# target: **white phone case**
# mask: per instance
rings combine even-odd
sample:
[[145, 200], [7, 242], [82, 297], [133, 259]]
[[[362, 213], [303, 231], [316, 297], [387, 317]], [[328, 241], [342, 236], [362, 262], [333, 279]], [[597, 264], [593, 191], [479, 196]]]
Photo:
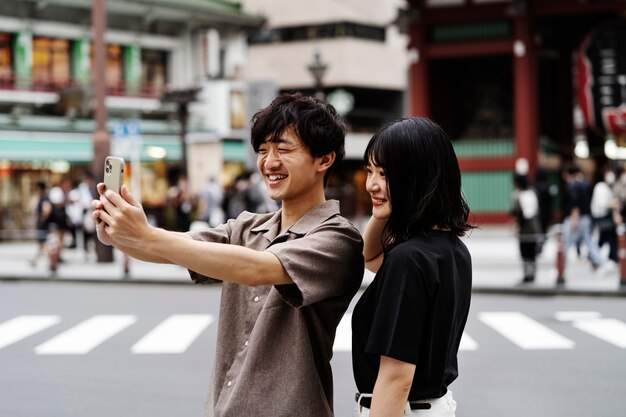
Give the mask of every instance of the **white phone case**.
[[120, 193], [121, 186], [124, 182], [124, 169], [125, 163], [123, 158], [117, 157], [109, 156], [105, 159], [104, 176], [104, 183], [107, 190], [111, 190]]

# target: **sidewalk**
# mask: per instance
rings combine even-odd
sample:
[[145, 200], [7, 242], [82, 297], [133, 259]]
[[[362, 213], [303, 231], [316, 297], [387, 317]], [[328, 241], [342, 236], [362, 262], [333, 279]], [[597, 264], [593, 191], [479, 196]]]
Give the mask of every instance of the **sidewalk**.
[[[469, 237], [462, 238], [472, 254], [473, 264], [473, 292], [482, 293], [544, 295], [575, 295], [626, 296], [626, 287], [620, 287], [620, 278], [617, 268], [609, 272], [594, 272], [585, 258], [579, 259], [574, 251], [570, 251], [565, 285], [556, 287], [555, 283], [557, 274], [555, 265], [556, 247], [553, 239], [548, 240], [538, 260], [538, 270], [536, 282], [530, 285], [519, 286], [521, 275], [521, 265], [516, 238], [512, 229], [505, 227], [486, 226], [472, 231]], [[36, 252], [36, 242], [0, 242], [0, 280], [5, 281], [21, 280], [87, 282], [149, 283], [185, 285], [193, 285], [186, 270], [179, 266], [153, 264], [130, 259], [130, 274], [125, 277], [123, 265], [123, 256], [120, 252], [114, 251], [114, 263], [97, 263], [93, 253], [87, 258], [82, 250], [65, 249], [62, 256], [65, 261], [60, 264], [56, 274], [52, 275], [48, 269], [48, 260], [41, 258], [35, 267], [31, 266], [30, 262]], [[364, 285], [368, 284], [374, 276], [367, 270], [364, 279]]]

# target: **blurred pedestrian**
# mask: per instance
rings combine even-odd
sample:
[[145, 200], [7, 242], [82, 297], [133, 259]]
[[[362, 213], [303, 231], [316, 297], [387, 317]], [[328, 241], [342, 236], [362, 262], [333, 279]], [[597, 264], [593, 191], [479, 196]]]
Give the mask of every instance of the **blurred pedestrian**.
[[38, 181], [36, 184], [36, 192], [34, 213], [35, 213], [34, 223], [36, 235], [37, 247], [37, 252], [35, 256], [31, 261], [31, 265], [35, 267], [38, 261], [41, 256], [47, 256], [47, 248], [46, 244], [48, 236], [52, 207], [48, 196], [47, 185], [44, 181]]
[[563, 231], [564, 245], [563, 253], [566, 260], [569, 249], [575, 245], [579, 238], [586, 248], [588, 257], [594, 270], [596, 270], [605, 264], [606, 260], [601, 257], [599, 250], [596, 244], [592, 239], [592, 227], [591, 206], [592, 188], [577, 165], [573, 164], [566, 168], [563, 174], [566, 185], [565, 202], [564, 209], [565, 217], [563, 221]]
[[252, 212], [251, 207], [252, 205], [249, 200], [250, 178], [250, 174], [247, 170], [236, 177], [233, 184], [227, 189], [225, 199], [226, 215], [228, 219], [236, 218], [245, 211]]
[[550, 183], [548, 177], [548, 172], [544, 169], [540, 167], [536, 169], [532, 186], [537, 194], [539, 209], [540, 238], [538, 242], [537, 249], [539, 254], [542, 250], [543, 246], [548, 238], [549, 227], [551, 226], [553, 219], [554, 202], [556, 198], [558, 190], [556, 185]]
[[83, 176], [78, 188], [81, 204], [84, 210], [84, 214], [82, 227], [83, 235], [83, 247], [86, 259], [89, 254], [95, 252], [95, 240], [96, 234], [95, 223], [92, 217], [89, 215], [91, 211], [91, 201], [98, 196], [96, 188], [96, 184], [94, 176], [90, 172], [86, 172]]
[[616, 179], [615, 173], [612, 167], [608, 166], [603, 171], [603, 178], [596, 183], [593, 190], [591, 204], [591, 213], [593, 217], [593, 222], [598, 231], [598, 239], [597, 246], [601, 249], [606, 243], [609, 247], [609, 260], [613, 262], [612, 266], [615, 267], [617, 262], [617, 248], [616, 217], [619, 206], [617, 199], [614, 194], [613, 189], [615, 185]]
[[366, 186], [372, 201], [372, 215], [364, 234], [364, 255], [367, 268], [377, 274], [355, 306], [352, 319], [353, 343], [352, 350], [354, 375], [358, 391], [354, 416], [455, 416], [456, 404], [448, 387], [458, 377], [457, 354], [470, 307], [472, 270], [470, 254], [460, 238], [472, 227], [467, 223], [469, 208], [462, 196], [460, 170], [452, 144], [443, 130], [429, 119], [413, 118], [393, 122], [376, 133], [370, 141], [364, 154], [368, 172]]
[[516, 174], [513, 179], [514, 187], [511, 206], [511, 214], [515, 218], [517, 225], [518, 242], [523, 265], [523, 274], [522, 283], [530, 283], [534, 282], [536, 273], [536, 259], [538, 251], [537, 247], [540, 241], [541, 232], [539, 202], [536, 191], [528, 185], [527, 176]]
[[616, 211], [616, 215], [615, 222], [617, 226], [621, 225], [626, 217], [626, 171], [621, 163], [615, 167], [616, 182], [613, 188], [613, 192], [616, 199], [618, 205], [618, 209]]
[[[82, 216], [78, 215], [76, 220], [74, 217], [74, 209], [73, 205], [74, 203], [70, 197], [70, 194], [73, 188], [73, 182], [67, 177], [60, 182], [59, 187], [63, 193], [63, 202], [65, 214], [65, 219], [62, 226], [60, 222], [56, 222], [57, 226], [65, 231], [65, 239], [67, 239], [67, 234], [70, 234], [71, 240], [67, 248], [74, 249], [77, 247], [77, 230], [75, 225], [75, 221], [82, 221]], [[55, 222], [56, 220], [56, 213], [55, 215]]]
[[51, 188], [49, 194], [49, 199], [52, 206], [52, 210], [50, 220], [50, 226], [48, 246], [48, 250], [50, 261], [50, 270], [56, 271], [58, 264], [63, 261], [62, 253], [65, 246], [66, 233], [70, 231], [70, 221], [67, 212], [67, 196], [60, 184]]
[[188, 186], [188, 182], [186, 176], [179, 176], [175, 185], [168, 190], [168, 199], [174, 214], [174, 230], [182, 232], [186, 232], [190, 230], [192, 212], [193, 208], [193, 198]]
[[95, 235], [95, 224], [90, 215], [91, 203], [93, 199], [97, 197], [94, 179], [90, 173], [84, 173], [81, 178], [81, 181], [72, 189], [68, 195], [71, 204], [68, 208], [68, 213], [72, 219], [78, 239], [77, 243], [82, 248], [87, 259], [90, 252], [90, 243], [94, 241]]
[[223, 281], [215, 366], [205, 415], [273, 417], [280, 416], [329, 417], [333, 415], [332, 372], [330, 362], [336, 328], [360, 286], [363, 274], [362, 240], [358, 230], [340, 215], [338, 202], [325, 200], [324, 187], [331, 170], [344, 156], [345, 126], [333, 108], [323, 101], [297, 94], [283, 94], [254, 116], [251, 131], [253, 148], [257, 153], [257, 166], [266, 184], [270, 197], [283, 203], [280, 212], [265, 214], [243, 213], [237, 218], [217, 227], [189, 233], [170, 232], [150, 226], [141, 207], [123, 185], [121, 195], [99, 187], [101, 198], [93, 203], [99, 239], [136, 258], [146, 261], [177, 264], [189, 269], [195, 282], [204, 283], [217, 279]]
[[198, 195], [198, 207], [199, 219], [207, 224], [211, 227], [215, 227], [221, 224], [225, 221], [225, 216], [222, 207], [224, 196], [224, 191], [220, 185], [217, 182], [214, 177], [210, 177], [208, 182]]
[[72, 237], [72, 241], [68, 248], [71, 249], [76, 249], [79, 245], [79, 237], [82, 237], [82, 226], [84, 215], [84, 211], [80, 201], [80, 196], [77, 189], [77, 184], [67, 192], [66, 196], [67, 200], [66, 211], [71, 227], [70, 232]]

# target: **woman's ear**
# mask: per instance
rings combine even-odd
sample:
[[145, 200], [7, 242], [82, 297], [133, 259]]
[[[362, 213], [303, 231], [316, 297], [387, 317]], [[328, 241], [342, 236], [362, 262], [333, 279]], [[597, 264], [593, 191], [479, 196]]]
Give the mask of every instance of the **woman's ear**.
[[324, 171], [330, 168], [333, 164], [335, 160], [336, 155], [337, 154], [333, 151], [326, 155], [322, 156], [320, 160], [320, 164], [319, 169], [320, 171]]

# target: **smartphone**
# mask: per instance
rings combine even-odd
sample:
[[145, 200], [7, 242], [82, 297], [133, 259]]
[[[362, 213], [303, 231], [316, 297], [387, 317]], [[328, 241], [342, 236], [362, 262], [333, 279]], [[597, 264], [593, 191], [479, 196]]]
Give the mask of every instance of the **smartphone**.
[[104, 182], [106, 190], [111, 190], [120, 193], [121, 186], [124, 182], [124, 172], [125, 162], [123, 158], [117, 157], [109, 156], [105, 159], [104, 176]]

